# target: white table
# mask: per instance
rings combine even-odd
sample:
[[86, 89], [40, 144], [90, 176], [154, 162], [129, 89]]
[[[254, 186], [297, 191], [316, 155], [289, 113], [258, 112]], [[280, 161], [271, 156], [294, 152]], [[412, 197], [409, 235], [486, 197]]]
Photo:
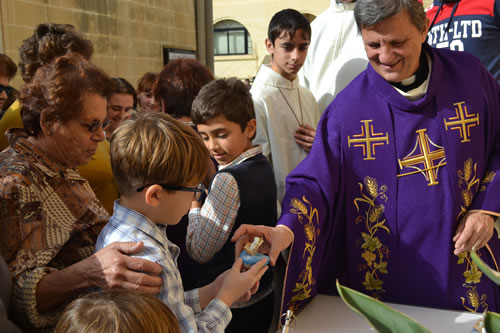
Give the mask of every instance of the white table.
[[[308, 333], [339, 332], [373, 332], [367, 321], [359, 315], [348, 308], [340, 297], [335, 296], [317, 295], [299, 314], [295, 322], [291, 324], [290, 333]], [[406, 314], [414, 319], [433, 332], [437, 332], [470, 333], [474, 325], [481, 317], [481, 315], [468, 312], [453, 311], [386, 303], [390, 306], [401, 312]]]

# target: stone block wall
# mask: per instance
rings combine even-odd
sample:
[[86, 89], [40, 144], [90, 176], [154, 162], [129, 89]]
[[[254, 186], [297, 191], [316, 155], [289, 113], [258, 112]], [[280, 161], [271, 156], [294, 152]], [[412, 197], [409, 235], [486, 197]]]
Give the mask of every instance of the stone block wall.
[[[18, 63], [18, 49], [24, 39], [32, 35], [36, 25], [43, 22], [64, 23], [72, 24], [87, 38], [91, 40], [94, 46], [94, 54], [92, 61], [100, 66], [112, 76], [121, 76], [128, 80], [135, 86], [142, 74], [148, 71], [160, 71], [163, 65], [163, 47], [196, 51], [196, 33], [195, 0], [0, 0], [1, 52], [5, 53]], [[23, 83], [17, 74], [11, 85], [17, 88]]]

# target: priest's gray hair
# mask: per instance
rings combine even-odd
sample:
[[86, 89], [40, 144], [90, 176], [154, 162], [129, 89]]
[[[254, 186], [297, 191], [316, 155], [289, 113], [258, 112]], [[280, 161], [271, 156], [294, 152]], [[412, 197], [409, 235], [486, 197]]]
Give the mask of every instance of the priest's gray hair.
[[420, 31], [424, 31], [426, 27], [426, 15], [422, 4], [416, 0], [357, 0], [355, 5], [354, 14], [358, 29], [361, 34], [363, 27], [372, 26], [403, 11], [406, 11], [411, 20], [413, 25]]

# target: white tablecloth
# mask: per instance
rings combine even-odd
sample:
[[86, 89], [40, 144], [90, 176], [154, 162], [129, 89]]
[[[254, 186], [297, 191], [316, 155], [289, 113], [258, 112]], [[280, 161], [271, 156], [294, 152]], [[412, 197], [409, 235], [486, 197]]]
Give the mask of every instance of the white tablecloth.
[[[361, 333], [374, 331], [369, 325], [367, 321], [359, 315], [355, 313], [346, 306], [340, 297], [332, 296], [318, 295], [299, 313], [295, 322], [291, 324], [290, 333], [312, 333], [335, 332], [352, 332]], [[388, 303], [393, 308], [406, 314], [414, 319], [433, 332], [470, 333], [474, 325], [481, 317], [481, 315], [468, 312], [453, 311], [419, 307]]]

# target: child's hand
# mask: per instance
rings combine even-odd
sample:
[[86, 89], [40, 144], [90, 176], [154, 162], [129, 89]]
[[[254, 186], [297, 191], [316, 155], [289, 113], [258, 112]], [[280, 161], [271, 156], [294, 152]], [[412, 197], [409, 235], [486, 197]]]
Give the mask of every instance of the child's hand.
[[306, 152], [310, 152], [315, 137], [316, 131], [317, 130], [307, 124], [303, 124], [305, 125], [300, 127], [296, 130], [294, 137], [297, 144], [303, 148]]
[[247, 271], [241, 272], [243, 263], [241, 258], [238, 258], [233, 265], [231, 269], [223, 273], [224, 279], [216, 297], [221, 300], [229, 306], [231, 306], [236, 300], [243, 299], [248, 299], [250, 295], [258, 289], [258, 282], [268, 268], [266, 264], [266, 259], [263, 259], [254, 265]]

